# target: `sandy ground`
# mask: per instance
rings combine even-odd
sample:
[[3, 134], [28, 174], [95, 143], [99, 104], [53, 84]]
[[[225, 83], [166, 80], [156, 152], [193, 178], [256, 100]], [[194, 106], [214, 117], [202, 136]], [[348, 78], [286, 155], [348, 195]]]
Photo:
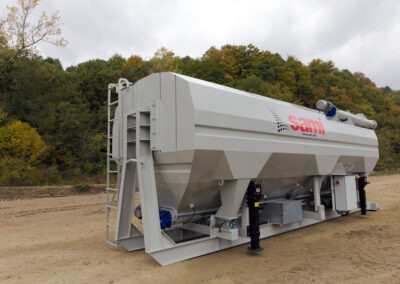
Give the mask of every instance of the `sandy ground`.
[[61, 185], [48, 186], [14, 187], [0, 187], [0, 200], [31, 199], [37, 198], [52, 197], [60, 197], [74, 195], [80, 195], [100, 193], [105, 192], [106, 184], [91, 184], [86, 187], [80, 188], [77, 186], [67, 185], [59, 186]]
[[340, 282], [353, 283], [400, 283], [400, 175], [372, 177], [371, 183], [367, 188], [367, 199], [380, 202], [382, 209], [378, 212], [371, 212], [366, 216], [355, 214], [262, 240], [260, 245], [265, 249], [260, 255], [251, 255], [247, 253], [247, 245], [241, 246], [163, 267], [159, 266], [152, 258], [143, 251], [129, 253], [121, 248], [117, 249], [106, 245], [104, 241], [105, 221], [105, 194], [60, 197], [25, 200], [0, 201], [0, 283], [165, 283], [196, 283], [200, 282], [213, 283], [334, 283]]

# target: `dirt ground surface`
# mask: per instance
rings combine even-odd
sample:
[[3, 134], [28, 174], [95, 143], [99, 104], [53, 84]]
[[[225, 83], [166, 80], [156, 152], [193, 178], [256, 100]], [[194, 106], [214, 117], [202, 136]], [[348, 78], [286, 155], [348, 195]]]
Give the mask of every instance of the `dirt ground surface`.
[[104, 240], [105, 228], [105, 194], [82, 195], [24, 200], [0, 201], [0, 283], [200, 283], [339, 283], [400, 283], [400, 175], [371, 177], [371, 183], [367, 188], [367, 200], [380, 202], [381, 208], [380, 212], [369, 212], [367, 216], [362, 216], [358, 213], [262, 240], [261, 245], [265, 250], [256, 256], [247, 253], [248, 244], [182, 262], [162, 267], [143, 251], [127, 253], [122, 247], [117, 249], [105, 244]]
[[77, 186], [67, 185], [61, 186], [57, 185], [53, 186], [42, 186], [20, 187], [0, 187], [0, 201], [3, 200], [28, 199], [50, 197], [60, 197], [74, 195], [81, 195], [99, 193], [105, 192], [105, 184], [94, 184], [90, 185], [85, 185]]

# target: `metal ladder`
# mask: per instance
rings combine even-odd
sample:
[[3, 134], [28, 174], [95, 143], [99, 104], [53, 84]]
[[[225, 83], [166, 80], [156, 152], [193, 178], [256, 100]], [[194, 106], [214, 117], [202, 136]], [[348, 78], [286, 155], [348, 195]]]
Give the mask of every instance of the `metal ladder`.
[[[115, 110], [118, 106], [120, 102], [120, 92], [123, 88], [127, 87], [130, 83], [125, 79], [120, 79], [118, 84], [109, 84], [108, 88], [107, 111], [107, 164], [106, 187], [106, 231], [105, 235], [107, 243], [113, 246], [118, 247], [118, 242], [110, 239], [110, 228], [116, 229], [116, 224], [110, 222], [110, 217], [112, 210], [117, 210], [119, 201], [119, 193], [121, 177], [121, 163], [119, 159], [113, 158], [112, 151], [112, 138], [118, 138], [118, 135], [114, 136], [112, 135], [113, 131], [113, 123], [119, 120], [119, 118], [115, 116]], [[117, 92], [118, 99], [112, 102], [112, 92], [115, 88], [116, 94]], [[112, 186], [111, 181], [111, 176], [116, 176], [116, 182], [115, 186]], [[113, 108], [114, 110], [114, 116], [112, 116]]]

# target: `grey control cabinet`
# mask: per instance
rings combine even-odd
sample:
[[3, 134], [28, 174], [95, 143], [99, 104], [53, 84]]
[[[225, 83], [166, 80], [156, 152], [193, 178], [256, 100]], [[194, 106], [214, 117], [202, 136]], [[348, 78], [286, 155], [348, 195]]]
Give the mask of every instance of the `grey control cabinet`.
[[353, 174], [352, 176], [334, 176], [334, 191], [335, 205], [335, 209], [339, 211], [348, 211], [353, 210], [358, 208], [357, 188], [356, 185], [356, 178]]

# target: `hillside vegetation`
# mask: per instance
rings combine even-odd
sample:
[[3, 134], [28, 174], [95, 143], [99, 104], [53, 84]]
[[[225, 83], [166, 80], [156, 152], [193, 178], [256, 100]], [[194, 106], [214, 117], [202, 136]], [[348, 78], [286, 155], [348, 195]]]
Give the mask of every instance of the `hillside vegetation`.
[[0, 185], [26, 185], [72, 183], [99, 179], [105, 169], [106, 135], [106, 114], [107, 86], [109, 82], [116, 82], [120, 76], [134, 82], [154, 72], [171, 71], [240, 89], [254, 93], [314, 108], [316, 102], [320, 99], [327, 99], [340, 108], [355, 113], [364, 113], [369, 119], [375, 119], [378, 123], [377, 133], [380, 145], [380, 158], [376, 171], [397, 171], [400, 167], [400, 91], [394, 91], [389, 87], [379, 88], [361, 72], [354, 73], [336, 68], [333, 62], [316, 59], [306, 65], [290, 55], [285, 61], [280, 55], [261, 50], [252, 45], [244, 46], [225, 45], [219, 49], [211, 46], [200, 58], [182, 57], [175, 56], [173, 52], [163, 48], [157, 51], [152, 58], [147, 60], [135, 55], [126, 59], [116, 55], [107, 60], [94, 59], [63, 69], [58, 59], [49, 58], [45, 59], [33, 53], [27, 53], [16, 60], [4, 70], [0, 71]]

